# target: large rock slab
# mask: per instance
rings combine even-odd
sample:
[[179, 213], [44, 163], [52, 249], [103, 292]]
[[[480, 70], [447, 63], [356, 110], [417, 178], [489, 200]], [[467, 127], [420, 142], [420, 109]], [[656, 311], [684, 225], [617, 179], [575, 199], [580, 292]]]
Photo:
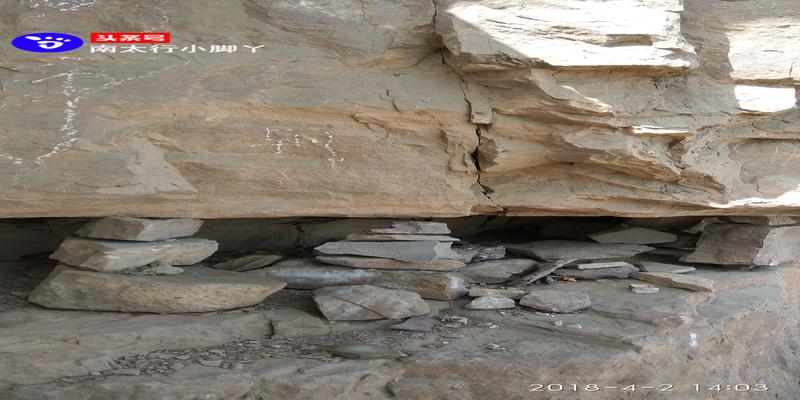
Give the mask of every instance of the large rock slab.
[[137, 241], [152, 241], [192, 236], [199, 230], [204, 221], [197, 219], [160, 219], [125, 217], [105, 217], [90, 222], [82, 227], [75, 233], [79, 236], [89, 238]]
[[61, 265], [30, 294], [29, 301], [46, 307], [79, 310], [143, 312], [159, 313], [206, 312], [251, 306], [259, 303], [271, 294], [284, 287], [286, 283], [264, 277], [247, 276], [237, 273], [212, 269], [198, 266], [186, 269], [182, 274], [170, 276], [153, 276], [112, 274], [82, 270]]
[[213, 254], [218, 248], [217, 242], [208, 239], [192, 238], [186, 238], [149, 242], [129, 242], [71, 237], [67, 237], [50, 257], [63, 263], [69, 265], [98, 271], [113, 272], [147, 265], [156, 261], [162, 261], [172, 265], [190, 265], [198, 263]]
[[418, 270], [441, 271], [452, 271], [462, 267], [466, 264], [458, 260], [438, 260], [428, 263], [415, 263], [399, 261], [391, 259], [368, 257], [346, 256], [317, 256], [316, 259], [327, 264], [337, 265], [356, 268], [399, 270]]
[[500, 260], [492, 260], [475, 263], [470, 264], [458, 271], [469, 278], [481, 283], [492, 284], [496, 284], [505, 282], [509, 280], [514, 276], [522, 274], [533, 268], [538, 264], [536, 261], [528, 259], [504, 259]]
[[400, 261], [415, 263], [429, 263], [442, 258], [446, 258], [455, 259], [459, 256], [450, 249], [451, 243], [447, 242], [425, 241], [397, 242], [361, 242], [339, 241], [337, 242], [329, 242], [314, 248], [317, 253], [329, 255], [349, 255], [373, 257], [388, 258]]
[[417, 293], [411, 291], [386, 289], [370, 285], [356, 285], [352, 286], [340, 286], [317, 289], [314, 293], [314, 300], [321, 313], [330, 321], [352, 320], [398, 319], [427, 314], [431, 311], [428, 306]]
[[311, 259], [295, 259], [282, 261], [262, 269], [244, 272], [248, 274], [271, 277], [287, 283], [287, 288], [300, 289], [316, 289], [332, 286], [359, 285], [371, 285], [391, 289], [399, 289], [417, 292], [423, 298], [443, 300], [453, 300], [464, 296], [467, 292], [466, 282], [464, 276], [450, 272], [412, 271], [392, 271], [363, 269], [331, 266]]
[[507, 244], [506, 248], [509, 252], [545, 260], [574, 259], [582, 260], [626, 258], [641, 253], [652, 250], [654, 248], [643, 245], [619, 244], [605, 244], [586, 242], [559, 240], [547, 240], [542, 241], [514, 244]]
[[681, 261], [687, 262], [724, 265], [753, 265], [772, 266], [782, 264], [797, 264], [800, 260], [800, 226], [763, 226], [729, 223], [707, 225], [704, 229], [694, 252], [682, 257]]

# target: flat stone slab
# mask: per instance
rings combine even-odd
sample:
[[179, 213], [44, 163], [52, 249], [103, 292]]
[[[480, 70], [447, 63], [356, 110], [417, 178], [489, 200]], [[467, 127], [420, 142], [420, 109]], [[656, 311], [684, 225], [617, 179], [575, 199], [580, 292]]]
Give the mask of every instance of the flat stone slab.
[[631, 274], [631, 278], [668, 287], [685, 289], [694, 291], [709, 292], [715, 292], [714, 281], [710, 279], [697, 276], [654, 272], [635, 272]]
[[697, 269], [694, 267], [684, 265], [654, 262], [648, 261], [640, 261], [639, 264], [641, 268], [642, 272], [655, 272], [678, 273], [686, 273], [691, 272]]
[[60, 265], [30, 294], [29, 301], [46, 307], [79, 310], [166, 313], [201, 312], [224, 310], [250, 306], [258, 304], [271, 294], [284, 287], [286, 283], [273, 279], [246, 275], [199, 266], [188, 268], [181, 274], [170, 276], [154, 276], [113, 274], [83, 270]]
[[451, 249], [459, 255], [458, 259], [466, 263], [502, 259], [506, 257], [506, 250], [504, 246], [492, 246], [470, 245], [457, 245]]
[[350, 234], [345, 238], [349, 241], [428, 241], [451, 242], [456, 242], [461, 239], [445, 235], [434, 235], [412, 234], [360, 234], [356, 233], [354, 234]]
[[517, 300], [532, 292], [528, 289], [514, 288], [507, 288], [503, 289], [499, 288], [489, 288], [478, 286], [470, 286], [468, 294], [471, 297], [505, 297]]
[[136, 241], [152, 241], [191, 236], [197, 232], [203, 223], [201, 219], [160, 219], [111, 216], [93, 220], [82, 227], [75, 233], [79, 236], [89, 238]]
[[173, 266], [169, 264], [162, 261], [155, 261], [157, 262], [141, 267], [133, 268], [120, 271], [120, 273], [130, 274], [147, 275], [176, 275], [184, 272], [183, 268]]
[[491, 260], [470, 264], [459, 270], [460, 273], [480, 283], [493, 284], [497, 284], [505, 282], [512, 278], [513, 276], [522, 274], [535, 267], [539, 263], [530, 259], [503, 259], [501, 260]]
[[638, 284], [632, 283], [628, 285], [631, 291], [632, 292], [638, 294], [655, 294], [659, 293], [659, 289], [651, 284]]
[[288, 288], [299, 289], [315, 289], [332, 286], [339, 286], [367, 284], [392, 289], [399, 289], [417, 292], [423, 298], [443, 300], [453, 300], [464, 296], [467, 292], [465, 279], [463, 275], [451, 272], [411, 271], [394, 271], [340, 267], [331, 266], [312, 259], [292, 259], [282, 261], [262, 269], [248, 271], [244, 273], [271, 277], [286, 282]]
[[631, 227], [589, 234], [589, 238], [599, 243], [610, 244], [647, 244], [668, 243], [676, 241], [678, 237], [675, 234], [642, 227]]
[[428, 306], [417, 293], [405, 290], [387, 289], [369, 285], [353, 285], [322, 288], [314, 291], [314, 300], [321, 313], [330, 321], [397, 319], [428, 314], [430, 310]]
[[423, 241], [395, 242], [364, 242], [339, 241], [335, 242], [329, 242], [314, 248], [317, 253], [328, 255], [351, 255], [394, 259], [394, 260], [417, 263], [429, 263], [442, 258], [455, 259], [459, 256], [450, 249], [451, 242]]
[[50, 257], [63, 263], [69, 265], [97, 271], [114, 272], [144, 266], [157, 261], [162, 261], [172, 265], [190, 265], [198, 263], [216, 252], [219, 244], [212, 240], [197, 238], [186, 238], [147, 242], [128, 242], [98, 239], [90, 239], [75, 237], [67, 237]]
[[438, 260], [428, 263], [416, 263], [399, 261], [385, 258], [350, 256], [317, 256], [316, 259], [327, 264], [337, 265], [355, 268], [398, 270], [418, 270], [441, 271], [452, 271], [464, 267], [466, 264], [458, 260], [448, 260], [446, 259]]
[[525, 296], [520, 299], [520, 305], [535, 309], [541, 311], [559, 313], [573, 313], [591, 307], [591, 302], [587, 294], [579, 292], [572, 292], [556, 290], [545, 290], [543, 291], [534, 291]]
[[607, 262], [603, 262], [581, 263], [577, 263], [572, 265], [568, 265], [563, 268], [572, 269], [586, 270], [593, 269], [600, 269], [618, 267], [624, 267], [631, 266], [631, 264], [625, 261], [611, 261]]
[[591, 269], [586, 269], [582, 270], [578, 269], [560, 269], [553, 272], [553, 275], [585, 280], [610, 278], [611, 279], [626, 279], [630, 277], [631, 273], [640, 271], [638, 268], [630, 264], [622, 266], [609, 268]]
[[282, 257], [278, 255], [260, 254], [253, 254], [232, 259], [212, 265], [213, 268], [231, 271], [241, 272], [265, 267], [274, 263], [282, 259]]
[[724, 265], [748, 265], [771, 266], [783, 264], [796, 264], [800, 258], [800, 226], [763, 226], [733, 223], [715, 223], [706, 225], [693, 253], [683, 256], [680, 260], [685, 262]]
[[627, 258], [637, 254], [653, 250], [653, 248], [645, 245], [629, 244], [607, 244], [575, 241], [559, 240], [548, 240], [544, 241], [540, 241], [516, 244], [510, 244], [504, 245], [509, 252], [545, 260], [575, 259], [582, 260]]
[[490, 310], [511, 309], [516, 307], [516, 304], [514, 300], [506, 297], [484, 296], [486, 297], [479, 297], [473, 300], [465, 306], [466, 309], [475, 310]]
[[446, 223], [423, 221], [394, 221], [391, 228], [384, 228], [370, 229], [370, 232], [380, 234], [441, 234], [446, 235], [451, 233], [451, 232]]

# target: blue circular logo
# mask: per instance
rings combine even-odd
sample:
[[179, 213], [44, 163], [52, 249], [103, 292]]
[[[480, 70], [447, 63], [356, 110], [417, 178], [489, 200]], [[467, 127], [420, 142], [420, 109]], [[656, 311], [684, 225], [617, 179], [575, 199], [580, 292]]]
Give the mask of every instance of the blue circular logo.
[[10, 44], [19, 49], [31, 52], [50, 53], [70, 51], [78, 48], [82, 46], [84, 41], [79, 37], [63, 33], [55, 32], [38, 32], [19, 36], [12, 40]]

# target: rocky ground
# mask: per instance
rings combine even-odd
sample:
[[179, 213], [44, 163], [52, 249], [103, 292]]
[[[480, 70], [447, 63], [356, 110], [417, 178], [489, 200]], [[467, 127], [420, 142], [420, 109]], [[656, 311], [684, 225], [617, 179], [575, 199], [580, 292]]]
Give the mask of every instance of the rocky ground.
[[[717, 292], [708, 293], [661, 287], [659, 294], [632, 294], [628, 287], [632, 279], [558, 282], [542, 289], [582, 291], [592, 297], [592, 308], [576, 314], [549, 314], [526, 309], [480, 311], [463, 309], [470, 300], [447, 301], [425, 300], [436, 320], [430, 332], [401, 331], [389, 328], [400, 321], [344, 322], [327, 323], [316, 310], [309, 291], [283, 289], [257, 306], [234, 311], [170, 315], [48, 310], [28, 303], [24, 298], [48, 272], [42, 259], [2, 263], [0, 289], [0, 399], [366, 399], [389, 398], [414, 399], [629, 399], [748, 398], [793, 399], [800, 398], [797, 313], [799, 308], [800, 270], [792, 267], [747, 270], [700, 268], [692, 274], [715, 280]], [[349, 348], [357, 343], [376, 347]]]

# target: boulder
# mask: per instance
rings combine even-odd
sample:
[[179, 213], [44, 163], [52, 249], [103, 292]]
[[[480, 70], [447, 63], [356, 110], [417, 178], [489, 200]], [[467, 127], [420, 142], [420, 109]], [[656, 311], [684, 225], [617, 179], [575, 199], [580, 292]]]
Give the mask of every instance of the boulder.
[[262, 268], [272, 264], [283, 258], [279, 255], [261, 254], [253, 254], [232, 259], [212, 265], [212, 268], [239, 272]]
[[500, 260], [493, 260], [474, 263], [470, 264], [459, 270], [459, 273], [480, 283], [493, 284], [506, 282], [514, 276], [522, 274], [537, 266], [538, 262], [528, 259], [504, 259]]
[[388, 241], [428, 241], [451, 242], [459, 241], [459, 239], [457, 238], [445, 235], [435, 235], [413, 234], [359, 234], [358, 233], [347, 235], [346, 240], [351, 241], [377, 241], [381, 242]]
[[460, 274], [449, 272], [411, 271], [392, 271], [363, 269], [331, 266], [312, 259], [294, 259], [281, 261], [266, 268], [244, 272], [248, 274], [271, 277], [286, 282], [288, 288], [299, 289], [315, 289], [332, 286], [355, 285], [372, 285], [392, 289], [399, 289], [417, 292], [423, 298], [443, 300], [453, 300], [464, 296], [467, 292], [465, 278]]
[[354, 285], [323, 288], [314, 291], [314, 300], [321, 313], [330, 321], [355, 320], [398, 319], [427, 314], [431, 311], [427, 305], [417, 293], [409, 291], [387, 289], [369, 285]]
[[514, 244], [508, 244], [505, 246], [508, 251], [512, 253], [544, 260], [575, 259], [582, 260], [605, 259], [612, 259], [632, 257], [637, 254], [653, 250], [653, 248], [645, 245], [627, 244], [606, 244], [574, 241], [558, 240], [547, 240], [533, 242]]
[[317, 256], [316, 259], [327, 264], [337, 265], [355, 268], [377, 269], [398, 270], [418, 270], [441, 271], [450, 271], [458, 269], [466, 265], [458, 260], [438, 260], [428, 263], [416, 263], [399, 261], [391, 259], [384, 258], [349, 256]]
[[629, 227], [620, 229], [595, 233], [588, 235], [591, 239], [598, 243], [615, 244], [648, 244], [667, 243], [676, 241], [678, 237], [675, 234], [642, 227]]
[[168, 276], [112, 274], [82, 270], [60, 264], [31, 294], [28, 301], [51, 308], [82, 310], [163, 313], [202, 312], [224, 310], [250, 306], [260, 303], [267, 297], [285, 286], [283, 282], [273, 279], [245, 275], [198, 266], [186, 269], [183, 274]]
[[714, 281], [710, 279], [697, 276], [657, 272], [635, 272], [631, 274], [631, 278], [668, 287], [678, 288], [703, 292], [715, 292]]
[[130, 242], [72, 237], [67, 237], [50, 257], [68, 265], [99, 271], [112, 272], [144, 266], [157, 261], [161, 261], [173, 265], [190, 265], [198, 263], [213, 254], [218, 248], [217, 242], [208, 239], [192, 238], [185, 238], [146, 242]]
[[450, 248], [451, 242], [421, 241], [399, 242], [361, 242], [339, 241], [337, 242], [329, 242], [314, 248], [317, 253], [328, 255], [350, 255], [385, 258], [414, 263], [429, 263], [442, 258], [455, 259], [459, 257]]
[[534, 291], [521, 298], [519, 304], [539, 311], [559, 313], [573, 313], [591, 307], [591, 302], [587, 294], [578, 292], [572, 292], [556, 290], [543, 290], [541, 291]]
[[797, 264], [800, 260], [800, 226], [765, 226], [731, 223], [717, 223], [705, 226], [696, 248], [693, 253], [681, 257], [681, 261], [695, 263], [726, 265], [748, 265], [771, 266], [783, 264]]
[[446, 235], [451, 233], [451, 232], [446, 223], [439, 222], [419, 221], [397, 221], [392, 223], [392, 228], [380, 228], [370, 229], [370, 232], [378, 234], [414, 234], [437, 235]]
[[89, 238], [135, 241], [153, 241], [192, 236], [200, 229], [204, 221], [197, 219], [160, 219], [112, 216], [93, 220], [82, 227], [75, 233], [79, 236]]
[[476, 298], [466, 305], [465, 308], [471, 310], [490, 310], [511, 309], [515, 308], [516, 305], [515, 301], [509, 298], [505, 297], [486, 296]]

